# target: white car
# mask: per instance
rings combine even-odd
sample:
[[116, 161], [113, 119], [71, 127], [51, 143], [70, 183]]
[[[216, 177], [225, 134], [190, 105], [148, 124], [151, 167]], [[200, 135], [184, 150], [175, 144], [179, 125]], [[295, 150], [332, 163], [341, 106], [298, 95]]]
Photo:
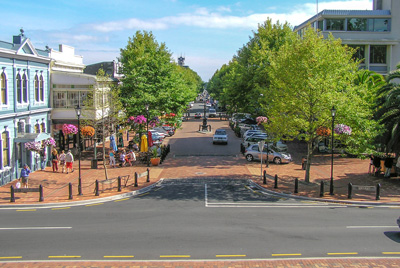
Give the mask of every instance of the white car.
[[217, 115], [216, 110], [211, 108], [209, 110], [209, 118], [213, 118], [211, 117], [215, 118]]
[[264, 133], [260, 130], [250, 130], [250, 129], [246, 131], [243, 136], [243, 139], [245, 139], [250, 136], [261, 134], [262, 134]]
[[214, 136], [213, 134], [213, 144], [220, 143], [224, 144], [228, 144], [228, 138], [227, 133], [225, 129], [217, 129], [215, 132]]

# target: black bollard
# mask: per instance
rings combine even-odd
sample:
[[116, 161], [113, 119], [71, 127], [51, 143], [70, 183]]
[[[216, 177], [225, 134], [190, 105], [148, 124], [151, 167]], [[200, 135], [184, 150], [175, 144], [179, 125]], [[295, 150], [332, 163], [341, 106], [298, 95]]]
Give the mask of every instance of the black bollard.
[[325, 182], [321, 181], [320, 190], [320, 197], [323, 197], [324, 195], [324, 183]]
[[14, 187], [13, 186], [9, 187], [11, 188], [11, 197], [10, 202], [15, 202], [15, 196]]
[[122, 177], [118, 176], [118, 192], [121, 192], [121, 178]]
[[135, 173], [135, 178], [134, 187], [138, 187], [138, 175], [136, 171]]
[[97, 179], [95, 182], [95, 196], [99, 196], [99, 183]]
[[43, 202], [44, 200], [43, 191], [43, 189], [42, 185], [39, 185], [39, 202]]
[[352, 199], [352, 192], [353, 188], [352, 183], [349, 183], [348, 186], [348, 199]]
[[72, 200], [73, 199], [72, 190], [72, 183], [69, 183], [69, 200]]
[[297, 177], [295, 180], [295, 188], [294, 193], [298, 193], [299, 182]]
[[263, 184], [267, 184], [266, 175], [266, 173], [267, 175], [266, 170], [264, 170], [263, 175]]
[[376, 189], [376, 200], [380, 200], [380, 193], [381, 185], [379, 184], [377, 184]]
[[278, 176], [276, 173], [275, 177], [275, 181], [274, 188], [277, 189], [278, 187]]
[[146, 182], [150, 182], [150, 172], [148, 168], [147, 170], [147, 178]]

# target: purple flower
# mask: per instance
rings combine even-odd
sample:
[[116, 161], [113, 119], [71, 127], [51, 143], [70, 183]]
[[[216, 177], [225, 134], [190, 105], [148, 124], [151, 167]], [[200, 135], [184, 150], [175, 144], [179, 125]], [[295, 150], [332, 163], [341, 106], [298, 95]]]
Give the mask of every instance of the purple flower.
[[70, 124], [64, 124], [62, 130], [64, 135], [72, 134], [76, 134], [78, 132], [78, 128], [74, 125]]
[[262, 124], [267, 123], [268, 119], [267, 117], [260, 116], [256, 118], [256, 121], [258, 125]]
[[54, 147], [56, 146], [56, 142], [55, 142], [54, 138], [51, 137], [46, 140], [44, 140], [44, 146], [54, 146]]
[[349, 126], [342, 124], [337, 124], [334, 129], [335, 133], [338, 134], [342, 134], [351, 135], [352, 131], [352, 130]]

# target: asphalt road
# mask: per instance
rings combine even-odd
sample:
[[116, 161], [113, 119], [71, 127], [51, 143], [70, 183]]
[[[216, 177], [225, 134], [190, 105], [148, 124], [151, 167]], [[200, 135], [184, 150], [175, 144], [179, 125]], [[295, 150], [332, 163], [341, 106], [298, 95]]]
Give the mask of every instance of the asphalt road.
[[[386, 207], [363, 207], [314, 202], [308, 202], [280, 197], [259, 191], [247, 180], [217, 179], [205, 178], [165, 180], [149, 192], [131, 198], [110, 202], [72, 207], [40, 209], [0, 210], [0, 260], [5, 261], [32, 260], [110, 260], [249, 259], [326, 257], [397, 257], [400, 253], [400, 233], [395, 221], [398, 216], [398, 210]], [[199, 155], [220, 155], [221, 158], [238, 153], [240, 139], [231, 138], [228, 145], [212, 145], [209, 135], [197, 136], [198, 140], [192, 140], [193, 130], [182, 129], [187, 132], [186, 138], [173, 138], [175, 157], [190, 155], [185, 147], [191, 145]], [[209, 123], [219, 128], [217, 119]], [[202, 120], [186, 122], [198, 125]]]

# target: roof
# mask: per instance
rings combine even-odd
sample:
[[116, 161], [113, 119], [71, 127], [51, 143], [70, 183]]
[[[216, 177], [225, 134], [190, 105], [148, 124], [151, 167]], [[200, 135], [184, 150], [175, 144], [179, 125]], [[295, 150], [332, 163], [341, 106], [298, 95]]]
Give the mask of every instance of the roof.
[[320, 17], [327, 17], [329, 16], [336, 17], [384, 17], [391, 16], [391, 11], [389, 10], [323, 10], [299, 25], [294, 27], [294, 31], [295, 31], [300, 28], [303, 28], [304, 26]]

